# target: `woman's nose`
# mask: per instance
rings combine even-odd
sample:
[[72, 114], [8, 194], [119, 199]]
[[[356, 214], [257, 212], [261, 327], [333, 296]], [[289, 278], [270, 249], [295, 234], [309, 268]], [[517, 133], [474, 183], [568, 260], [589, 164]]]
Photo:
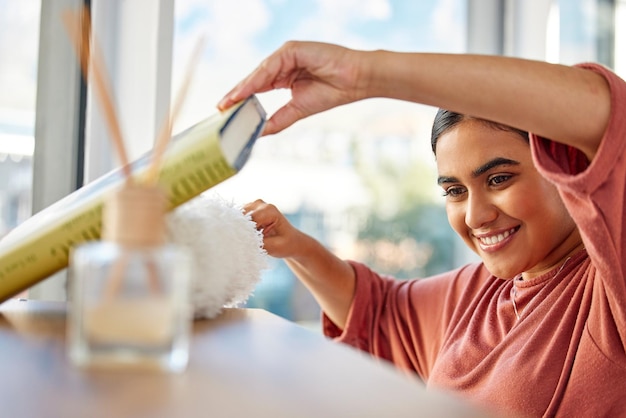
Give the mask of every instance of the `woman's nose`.
[[465, 224], [472, 229], [478, 229], [488, 224], [496, 219], [498, 214], [498, 211], [496, 207], [486, 196], [479, 194], [472, 194], [470, 193], [466, 203]]

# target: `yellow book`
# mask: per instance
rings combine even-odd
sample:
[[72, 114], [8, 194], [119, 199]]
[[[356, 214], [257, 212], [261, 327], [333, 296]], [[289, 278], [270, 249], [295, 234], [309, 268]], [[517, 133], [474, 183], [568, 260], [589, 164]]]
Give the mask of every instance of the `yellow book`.
[[[68, 266], [70, 249], [86, 241], [99, 239], [102, 225], [102, 207], [110, 191], [120, 186], [125, 180], [122, 170], [117, 169], [95, 180], [39, 212], [18, 226], [0, 241], [0, 303]], [[170, 210], [189, 200], [237, 173], [247, 161], [252, 147], [261, 132], [266, 120], [266, 114], [255, 95], [224, 112], [215, 114], [173, 137], [163, 157], [159, 175], [159, 184], [167, 193]], [[139, 181], [146, 177], [151, 161], [150, 153], [131, 163], [133, 178]]]

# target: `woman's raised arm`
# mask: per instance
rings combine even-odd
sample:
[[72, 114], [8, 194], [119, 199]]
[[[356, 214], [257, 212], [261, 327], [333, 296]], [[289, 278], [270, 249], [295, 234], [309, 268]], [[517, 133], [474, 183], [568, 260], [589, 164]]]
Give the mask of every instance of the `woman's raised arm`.
[[403, 53], [380, 50], [376, 51], [358, 51], [331, 44], [292, 41], [287, 43], [271, 55], [222, 99], [217, 107], [224, 109], [252, 94], [282, 88], [291, 89], [292, 98], [269, 119], [264, 134], [271, 134], [281, 131], [299, 120], [334, 107], [370, 97], [385, 97], [416, 102], [443, 108], [495, 121], [580, 148], [590, 159], [594, 156], [608, 121], [610, 110], [610, 98], [608, 86], [603, 77], [593, 72], [580, 68], [510, 57], [460, 54]]

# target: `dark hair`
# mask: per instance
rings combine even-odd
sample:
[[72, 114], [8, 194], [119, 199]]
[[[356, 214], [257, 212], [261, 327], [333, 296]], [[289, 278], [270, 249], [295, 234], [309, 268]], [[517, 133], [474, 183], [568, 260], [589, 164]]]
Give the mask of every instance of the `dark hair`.
[[466, 115], [443, 109], [439, 109], [434, 120], [431, 133], [431, 145], [433, 153], [436, 155], [436, 145], [440, 136], [457, 125], [462, 121], [471, 119], [479, 121], [495, 129], [517, 133], [528, 142], [529, 142], [528, 132], [495, 122]]

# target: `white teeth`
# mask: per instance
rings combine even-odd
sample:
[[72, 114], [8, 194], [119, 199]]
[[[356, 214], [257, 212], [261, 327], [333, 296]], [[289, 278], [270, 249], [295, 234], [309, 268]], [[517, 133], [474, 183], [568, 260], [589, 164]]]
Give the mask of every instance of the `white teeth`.
[[515, 232], [515, 228], [513, 228], [503, 233], [487, 237], [481, 237], [479, 238], [482, 244], [489, 245], [493, 245], [498, 243], [502, 241]]

